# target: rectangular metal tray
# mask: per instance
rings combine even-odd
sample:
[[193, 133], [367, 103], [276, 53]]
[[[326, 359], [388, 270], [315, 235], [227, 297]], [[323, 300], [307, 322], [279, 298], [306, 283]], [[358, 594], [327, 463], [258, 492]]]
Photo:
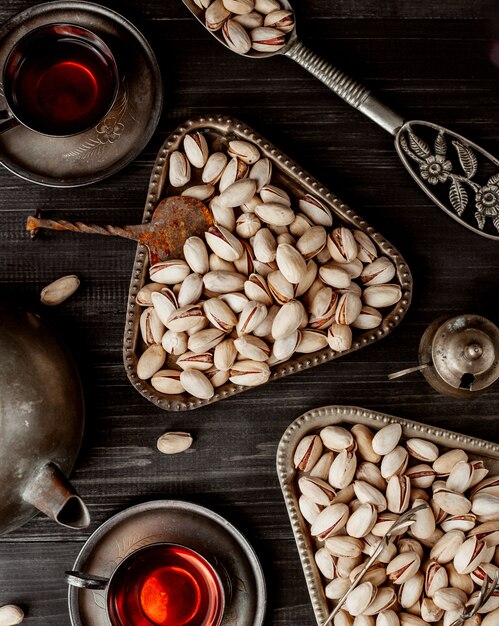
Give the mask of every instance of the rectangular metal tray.
[[[293, 195], [300, 197], [308, 193], [315, 195], [331, 209], [336, 223], [365, 231], [376, 243], [380, 251], [393, 262], [396, 268], [396, 282], [402, 287], [402, 299], [388, 311], [379, 327], [369, 331], [354, 331], [354, 339], [351, 349], [341, 353], [337, 353], [328, 348], [309, 354], [305, 354], [273, 367], [270, 381], [337, 358], [380, 340], [394, 329], [401, 321], [410, 305], [412, 294], [412, 278], [409, 268], [398, 251], [358, 215], [327, 189], [264, 138], [238, 120], [222, 116], [201, 116], [192, 119], [176, 129], [166, 140], [159, 152], [152, 173], [143, 218], [144, 223], [149, 221], [156, 206], [162, 198], [181, 194], [182, 189], [171, 188], [167, 178], [169, 155], [180, 147], [186, 134], [198, 131], [205, 133], [209, 141], [217, 147], [225, 146], [230, 140], [239, 139], [255, 143], [262, 154], [272, 161], [275, 181]], [[210, 400], [201, 400], [187, 394], [167, 396], [156, 391], [149, 383], [138, 378], [136, 370], [141, 342], [139, 324], [141, 308], [135, 301], [136, 294], [148, 280], [148, 257], [146, 248], [139, 244], [135, 257], [129, 293], [124, 338], [124, 361], [127, 374], [131, 382], [140, 393], [156, 405], [166, 410], [178, 411], [194, 409], [249, 389], [229, 382], [215, 390], [215, 396]], [[189, 185], [197, 184], [200, 172], [195, 173]]]
[[320, 408], [307, 412], [295, 420], [285, 431], [278, 446], [277, 457], [277, 472], [297, 546], [317, 623], [321, 626], [327, 618], [331, 610], [329, 602], [325, 596], [321, 576], [315, 563], [314, 554], [317, 547], [308, 530], [307, 522], [302, 517], [298, 504], [299, 495], [296, 478], [297, 472], [294, 467], [293, 460], [294, 452], [299, 441], [306, 435], [314, 433], [325, 426], [335, 424], [363, 424], [376, 431], [390, 423], [400, 423], [402, 427], [402, 438], [419, 437], [435, 443], [442, 449], [460, 448], [467, 452], [471, 459], [483, 459], [491, 474], [499, 474], [499, 446], [490, 442], [434, 427], [357, 407], [332, 405]]

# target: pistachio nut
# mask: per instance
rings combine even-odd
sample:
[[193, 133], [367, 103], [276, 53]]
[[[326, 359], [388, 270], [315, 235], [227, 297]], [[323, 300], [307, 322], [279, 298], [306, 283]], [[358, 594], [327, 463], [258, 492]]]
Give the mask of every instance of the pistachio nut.
[[206, 139], [203, 134], [199, 132], [194, 132], [196, 133], [186, 135], [183, 142], [183, 147], [186, 155], [192, 166], [199, 168], [203, 168], [205, 165], [209, 155], [209, 148]]
[[215, 185], [220, 179], [227, 164], [228, 159], [226, 154], [222, 152], [213, 152], [208, 158], [205, 164], [202, 174], [202, 183]]
[[328, 263], [319, 267], [319, 275], [325, 284], [337, 289], [346, 289], [350, 286], [351, 282], [350, 274], [346, 271], [337, 263]]
[[347, 263], [352, 261], [356, 258], [358, 250], [357, 243], [353, 235], [352, 231], [345, 227], [338, 227], [331, 232], [327, 240], [327, 247], [334, 261], [338, 263]]
[[[251, 48], [251, 40], [245, 28], [238, 22], [233, 19], [229, 19], [222, 25], [222, 31], [224, 39], [228, 47], [233, 51], [244, 56]], [[231, 0], [225, 0], [226, 2]]]
[[188, 343], [188, 335], [184, 332], [176, 332], [169, 329], [163, 336], [161, 342], [162, 346], [167, 353], [173, 355], [177, 356], [182, 354], [187, 351]]
[[354, 450], [343, 449], [335, 458], [331, 466], [328, 479], [330, 484], [337, 489], [342, 489], [348, 486], [354, 478], [357, 465], [357, 458]]
[[429, 598], [424, 598], [421, 602], [421, 617], [425, 622], [430, 623], [438, 622], [442, 617], [444, 613], [443, 609], [441, 609]]
[[436, 543], [432, 548], [430, 554], [430, 558], [435, 560], [442, 565], [452, 561], [464, 541], [465, 537], [463, 532], [458, 530], [454, 530], [445, 533]]
[[400, 622], [398, 616], [396, 612], [392, 610], [386, 610], [376, 615], [376, 626], [400, 626]]
[[273, 11], [265, 16], [264, 25], [267, 27], [271, 27], [276, 28], [281, 31], [285, 33], [291, 32], [294, 28], [295, 24], [294, 13], [290, 10], [285, 10], [282, 9]]
[[19, 606], [11, 604], [7, 604], [0, 607], [0, 625], [5, 626], [14, 626], [20, 624], [24, 619], [24, 612]]
[[445, 488], [442, 488], [434, 491], [433, 499], [440, 508], [451, 515], [460, 515], [469, 513], [472, 507], [471, 503], [463, 494], [452, 491]]
[[185, 451], [190, 448], [193, 442], [193, 438], [189, 433], [183, 432], [167, 432], [160, 436], [157, 442], [157, 447], [160, 452], [164, 454], [177, 454]]
[[351, 429], [351, 431], [357, 443], [357, 451], [360, 457], [366, 461], [372, 464], [378, 463], [382, 458], [375, 452], [372, 445], [374, 434], [368, 427], [362, 424], [354, 424]]
[[[384, 491], [386, 488], [386, 482], [382, 476], [379, 467], [373, 463], [365, 461], [358, 465], [356, 473], [356, 479], [359, 480], [364, 481], [372, 485], [381, 491]], [[358, 438], [357, 441], [357, 446], [358, 444]]]
[[382, 476], [388, 481], [392, 476], [405, 473], [408, 463], [408, 453], [406, 449], [400, 446], [398, 446], [383, 457], [380, 468]]
[[399, 618], [400, 626], [427, 626], [425, 622], [420, 617], [410, 613], [398, 613]]
[[402, 426], [398, 423], [394, 423], [386, 426], [379, 430], [374, 436], [372, 442], [373, 451], [382, 456], [386, 455], [393, 451], [397, 446], [402, 435]]
[[381, 314], [378, 310], [373, 308], [366, 305], [363, 305], [360, 312], [358, 316], [352, 323], [352, 327], [359, 329], [368, 330], [373, 329], [379, 327], [383, 319]]
[[215, 328], [209, 328], [200, 331], [189, 337], [188, 344], [188, 349], [195, 354], [199, 354], [208, 352], [218, 344], [222, 342], [225, 336], [225, 331]]
[[300, 341], [300, 331], [296, 331], [285, 337], [275, 340], [273, 347], [272, 355], [269, 364], [273, 365], [273, 364], [287, 360], [293, 355]]
[[374, 285], [368, 286], [363, 293], [363, 300], [366, 305], [371, 306], [377, 309], [380, 308], [384, 308], [392, 306], [398, 302], [402, 296], [402, 291], [399, 285], [388, 283], [390, 284]]
[[472, 505], [471, 510], [477, 517], [480, 522], [495, 521], [499, 521], [499, 497], [490, 493], [477, 492], [472, 498]]
[[426, 464], [419, 464], [414, 466], [407, 469], [405, 475], [410, 478], [412, 487], [417, 488], [421, 488], [425, 489], [431, 487], [435, 479], [436, 474], [432, 467]]
[[[325, 545], [326, 549], [335, 557], [356, 557], [361, 556], [364, 545], [363, 539], [361, 539], [340, 535], [333, 536], [330, 534], [324, 539], [326, 540]], [[333, 504], [332, 506], [344, 506], [346, 505]], [[335, 529], [338, 531], [342, 529]]]
[[80, 279], [75, 275], [68, 275], [59, 278], [42, 289], [40, 296], [41, 303], [47, 306], [55, 306], [60, 304], [74, 294], [80, 285]]
[[166, 394], [181, 394], [184, 390], [183, 386], [180, 381], [180, 371], [176, 370], [159, 370], [151, 377], [151, 384], [158, 392]]
[[427, 597], [432, 598], [437, 590], [447, 587], [449, 582], [447, 571], [443, 566], [436, 561], [432, 560], [429, 563], [426, 569], [425, 578], [425, 583], [424, 590]]
[[298, 444], [294, 454], [294, 464], [295, 468], [307, 472], [313, 468], [321, 456], [323, 447], [321, 438], [317, 435], [308, 435], [303, 437]]
[[256, 361], [267, 361], [270, 357], [272, 351], [264, 341], [260, 338], [248, 335], [244, 335], [234, 340], [234, 345], [242, 359], [248, 359]]
[[421, 572], [417, 572], [413, 576], [400, 585], [398, 596], [399, 604], [404, 608], [408, 609], [418, 601], [423, 591], [425, 577]]
[[468, 536], [475, 536], [479, 539], [486, 540], [487, 544], [491, 546], [497, 546], [499, 543], [499, 522], [495, 521], [488, 521], [477, 526], [468, 532]]
[[396, 269], [392, 262], [388, 258], [381, 256], [364, 267], [360, 275], [360, 278], [363, 284], [367, 286], [388, 283], [395, 275]]
[[499, 624], [499, 607], [490, 612], [482, 618], [481, 626], [495, 626], [498, 622]]
[[480, 482], [488, 475], [489, 471], [485, 466], [483, 460], [473, 460], [471, 462], [474, 471], [473, 476], [470, 487], [474, 487]]
[[203, 282], [206, 289], [216, 294], [228, 294], [243, 290], [246, 278], [244, 275], [231, 271], [218, 270], [216, 271], [211, 271], [203, 276]]
[[377, 519], [377, 511], [374, 505], [367, 503], [359, 505], [361, 506], [351, 514], [347, 522], [346, 529], [349, 536], [358, 538], [362, 538], [368, 534], [373, 528]]
[[249, 172], [249, 165], [240, 158], [234, 156], [228, 163], [225, 168], [219, 181], [219, 191], [222, 193], [231, 185], [236, 181], [246, 177]]
[[476, 536], [472, 536], [464, 541], [457, 550], [453, 559], [453, 564], [458, 574], [469, 574], [477, 568], [482, 563], [489, 562], [494, 554], [484, 540], [478, 540]]
[[[414, 514], [415, 521], [410, 529], [411, 535], [419, 539], [427, 539], [431, 537], [435, 531], [436, 525], [435, 517], [430, 506], [426, 506], [428, 507]], [[415, 507], [425, 504], [425, 500], [419, 499], [415, 499], [413, 505]]]
[[327, 480], [330, 468], [332, 463], [334, 459], [334, 454], [331, 452], [327, 452], [322, 454], [310, 471], [310, 475], [316, 477], [322, 478], [323, 480]]
[[249, 360], [243, 360], [235, 363], [230, 371], [230, 381], [237, 385], [252, 386], [260, 385], [266, 383], [270, 377], [270, 368], [266, 363]]
[[377, 249], [375, 244], [369, 236], [365, 232], [358, 230], [354, 230], [353, 235], [357, 243], [358, 247], [357, 257], [361, 262], [366, 263], [371, 263], [377, 258], [378, 254]]
[[410, 479], [406, 476], [397, 475], [393, 475], [389, 478], [386, 490], [386, 497], [388, 510], [394, 513], [400, 514], [407, 510], [409, 506], [409, 502], [411, 487]]
[[324, 348], [328, 345], [327, 336], [323, 331], [311, 329], [306, 329], [301, 331], [300, 340], [296, 348], [296, 352], [304, 354], [307, 354], [315, 352]]
[[[408, 552], [414, 552], [418, 554], [423, 561], [424, 554], [423, 547], [419, 541], [415, 539], [411, 538], [404, 538], [406, 537], [400, 539], [397, 546], [399, 553]], [[384, 513], [379, 516], [383, 515], [384, 516], [388, 514]]]
[[258, 337], [265, 338], [273, 340], [271, 333], [273, 322], [280, 308], [278, 305], [272, 305], [268, 310], [267, 315], [263, 321], [254, 329], [252, 334]]
[[215, 388], [219, 387], [225, 384], [229, 380], [230, 372], [226, 370], [219, 370], [214, 366], [204, 372], [206, 376], [211, 383]]
[[176, 188], [184, 186], [190, 181], [191, 175], [191, 168], [190, 163], [185, 154], [179, 151], [175, 151], [170, 155], [169, 170], [169, 179], [171, 186]]
[[349, 578], [350, 574], [363, 560], [363, 556], [359, 555], [358, 557], [340, 557], [336, 559], [336, 572], [337, 576], [344, 578]]
[[345, 606], [350, 615], [355, 616], [363, 614], [367, 608], [375, 598], [378, 589], [370, 582], [363, 582], [353, 589], [347, 597], [345, 602]]
[[[322, 251], [326, 245], [327, 234], [325, 228], [319, 225], [314, 226], [309, 226], [296, 242], [296, 247], [303, 257], [307, 260], [314, 257]], [[294, 222], [290, 225], [290, 229], [294, 225], [299, 218], [303, 221], [307, 219], [303, 216], [297, 215]]]
[[142, 354], [138, 360], [136, 369], [138, 378], [142, 380], [149, 380], [154, 374], [160, 370], [164, 363], [166, 358], [166, 353], [163, 347], [157, 344], [152, 344]]
[[231, 12], [227, 10], [224, 5], [222, 0], [214, 0], [208, 7], [205, 12], [205, 24], [208, 30], [215, 31], [219, 30], [223, 25], [226, 20], [230, 17]]
[[[256, 192], [260, 193], [261, 189], [270, 183], [271, 178], [272, 174], [272, 164], [269, 158], [260, 158], [252, 167], [249, 174], [249, 178], [255, 181], [256, 185]], [[250, 44], [251, 47], [251, 41]]]
[[204, 285], [201, 275], [196, 273], [192, 273], [182, 282], [177, 298], [179, 307], [198, 302], [198, 301], [202, 294]]
[[[350, 581], [346, 578], [336, 577], [328, 583], [324, 590], [326, 597], [333, 600], [338, 600], [343, 597], [348, 590], [350, 586]], [[345, 619], [344, 623], [350, 625], [348, 626], [353, 626], [353, 618], [345, 611], [342, 610], [338, 613], [345, 614]]]
[[316, 564], [318, 568], [321, 573], [326, 579], [331, 580], [335, 577], [335, 566], [333, 558], [331, 554], [323, 547], [315, 553], [314, 557]]
[[333, 425], [331, 426], [327, 426], [321, 429], [320, 436], [325, 447], [336, 452], [340, 452], [343, 450], [353, 449], [354, 443], [354, 439], [351, 433], [343, 427]]
[[189, 266], [185, 261], [177, 259], [173, 259], [171, 260], [158, 262], [150, 267], [149, 271], [149, 275], [152, 281], [159, 283], [171, 285], [182, 283], [191, 271]]
[[302, 476], [298, 481], [298, 486], [301, 493], [311, 501], [321, 506], [327, 507], [330, 504], [336, 493], [334, 489], [326, 482], [320, 478], [308, 476]]
[[283, 275], [279, 269], [270, 273], [267, 278], [268, 287], [272, 295], [278, 304], [283, 305], [294, 298], [294, 287]]
[[146, 283], [139, 291], [136, 296], [136, 303], [141, 306], [148, 307], [152, 306], [152, 301], [151, 297], [152, 293], [161, 291], [165, 287], [159, 283]]
[[277, 187], [273, 185], [266, 185], [260, 189], [260, 195], [263, 203], [276, 203], [284, 205], [288, 207], [292, 206], [291, 205], [291, 200], [289, 195], [286, 191], [281, 188]]
[[458, 462], [462, 461], [466, 462], [468, 459], [466, 452], [460, 449], [454, 449], [445, 453], [440, 456], [434, 461], [432, 466], [438, 476], [445, 476], [449, 475], [452, 469]]
[[256, 163], [260, 158], [260, 153], [257, 147], [252, 143], [242, 140], [231, 140], [228, 145], [228, 153], [230, 156], [238, 158], [249, 165]]
[[[338, 533], [346, 524], [349, 514], [349, 510], [347, 504], [330, 504], [321, 511], [315, 521], [312, 525], [310, 531], [312, 535], [322, 541]], [[326, 546], [333, 556], [339, 556], [341, 555], [336, 555]], [[347, 554], [343, 556], [352, 556]]]
[[329, 327], [327, 333], [327, 339], [330, 348], [336, 352], [342, 352], [350, 349], [352, 345], [352, 332], [350, 327], [347, 324], [333, 323]]
[[464, 532], [469, 531], [475, 527], [476, 521], [476, 516], [472, 513], [468, 513], [468, 514], [449, 516], [440, 523], [443, 531], [447, 532], [451, 530], [460, 530]]
[[170, 330], [181, 332], [187, 331], [195, 326], [204, 319], [203, 312], [200, 305], [196, 304], [189, 304], [172, 312], [167, 320], [166, 327]]
[[321, 510], [320, 506], [310, 500], [302, 495], [298, 501], [299, 508], [302, 515], [307, 522], [312, 525], [319, 514]]
[[243, 247], [240, 241], [226, 229], [222, 226], [212, 226], [205, 234], [207, 244], [216, 255], [225, 260], [231, 262], [236, 261], [243, 254]]
[[243, 213], [236, 219], [236, 231], [239, 236], [244, 239], [249, 239], [255, 235], [261, 227], [261, 222], [255, 214], [251, 213]]
[[186, 392], [189, 393], [197, 398], [204, 399], [211, 399], [214, 394], [214, 390], [213, 386], [204, 373], [199, 370], [193, 369], [188, 369], [181, 372], [180, 376], [180, 380]]
[[209, 271], [208, 254], [206, 246], [202, 240], [198, 237], [193, 236], [186, 239], [183, 249], [184, 256], [187, 263], [193, 272], [203, 275]]
[[255, 209], [256, 215], [264, 222], [270, 225], [279, 226], [287, 226], [293, 222], [295, 217], [294, 211], [287, 205], [276, 202], [269, 202], [258, 205]]
[[485, 580], [488, 579], [489, 583], [493, 583], [495, 577], [499, 571], [498, 567], [492, 563], [483, 563], [470, 573], [471, 579], [479, 586], [481, 587]]
[[407, 440], [406, 445], [407, 451], [415, 458], [427, 463], [435, 461], [439, 455], [438, 447], [433, 443], [423, 439], [415, 438], [411, 438]]
[[445, 568], [448, 576], [448, 584], [444, 586], [457, 588], [463, 590], [467, 595], [471, 594], [474, 588], [474, 583], [470, 575], [466, 574], [459, 574], [456, 570], [452, 562], [445, 564]]
[[201, 353], [197, 354], [193, 352], [188, 351], [178, 357], [176, 363], [182, 370], [193, 369], [201, 371], [208, 371], [213, 365], [213, 356], [211, 352], [207, 353]]
[[155, 344], [161, 343], [162, 337], [165, 331], [165, 326], [161, 321], [156, 310], [152, 307], [147, 307], [142, 313], [140, 317], [139, 324], [143, 341], [148, 346]]
[[378, 615], [384, 612], [395, 604], [397, 600], [396, 594], [393, 588], [389, 587], [380, 587], [377, 592], [374, 598], [364, 612], [364, 614], [368, 616], [373, 615]]
[[367, 482], [360, 480], [356, 480], [353, 484], [355, 494], [361, 503], [369, 503], [374, 505], [379, 513], [387, 509], [387, 502], [385, 496], [377, 489]]
[[350, 325], [357, 319], [362, 309], [362, 303], [360, 297], [350, 292], [345, 292], [340, 298], [336, 309], [335, 318], [338, 324]]
[[418, 572], [421, 562], [421, 560], [418, 554], [408, 552], [400, 554], [389, 562], [386, 568], [386, 572], [389, 579], [394, 583], [400, 585], [402, 584], [411, 578]]
[[236, 329], [238, 336], [251, 333], [260, 324], [261, 324], [267, 315], [267, 307], [260, 302], [248, 301], [245, 305], [239, 317]]
[[277, 245], [275, 238], [271, 231], [267, 228], [262, 228], [255, 234], [255, 238], [253, 244], [254, 253], [256, 258], [263, 263], [271, 262], [275, 260]]
[[299, 200], [299, 210], [303, 213], [316, 225], [320, 225], [327, 228], [332, 226], [333, 221], [332, 214], [329, 208], [314, 196], [310, 195], [306, 195]]
[[300, 326], [304, 310], [303, 305], [298, 300], [293, 300], [284, 304], [277, 313], [274, 319], [271, 332], [274, 339], [281, 339], [290, 335], [296, 331]]
[[464, 608], [467, 598], [466, 594], [462, 590], [448, 587], [439, 589], [435, 592], [432, 599], [436, 606], [445, 611], [456, 611]]
[[495, 496], [499, 496], [499, 476], [491, 476], [482, 480], [472, 489], [471, 496], [474, 497], [478, 493], [488, 493]]

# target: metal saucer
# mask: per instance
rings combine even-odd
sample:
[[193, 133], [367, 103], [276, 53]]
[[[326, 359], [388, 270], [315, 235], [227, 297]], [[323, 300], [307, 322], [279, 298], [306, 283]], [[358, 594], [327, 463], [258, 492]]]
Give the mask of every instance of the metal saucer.
[[[2, 67], [10, 50], [21, 37], [34, 28], [56, 22], [72, 23], [92, 30], [109, 45], [117, 61], [121, 77], [119, 93], [114, 106], [104, 121], [89, 131], [75, 136], [59, 138], [45, 136], [19, 126], [0, 135], [0, 163], [13, 173], [27, 180], [43, 185], [55, 187], [75, 187], [100, 181], [126, 166], [141, 152], [153, 134], [160, 117], [163, 99], [162, 77], [155, 56], [144, 36], [127, 20], [119, 14], [103, 6], [81, 1], [40, 3], [16, 15], [0, 28], [0, 67]], [[0, 82], [0, 109], [6, 108], [3, 88]]]
[[[262, 626], [266, 605], [266, 588], [262, 569], [255, 552], [239, 531], [226, 520], [209, 509], [187, 502], [171, 500], [149, 502], [134, 506], [119, 513], [100, 526], [87, 541], [80, 552], [72, 569], [106, 577], [110, 575], [117, 565], [130, 553], [149, 544], [165, 541], [183, 544], [197, 550], [216, 567], [222, 578], [226, 592], [226, 609], [221, 626]], [[72, 626], [109, 626], [105, 608], [105, 592], [79, 589], [71, 586], [68, 593], [69, 609]]]

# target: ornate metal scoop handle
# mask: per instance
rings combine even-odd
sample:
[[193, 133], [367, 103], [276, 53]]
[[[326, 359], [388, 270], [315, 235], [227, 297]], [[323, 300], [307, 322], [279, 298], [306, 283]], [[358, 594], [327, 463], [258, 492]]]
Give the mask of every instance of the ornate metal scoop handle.
[[465, 612], [450, 625], [452, 626], [462, 626], [466, 620], [470, 619], [476, 614], [477, 614], [481, 607], [485, 605], [494, 592], [498, 588], [499, 578], [499, 572], [496, 571], [492, 580], [486, 575], [482, 584], [482, 586], [476, 601], [474, 605], [466, 612]]
[[296, 62], [322, 82], [330, 89], [349, 104], [361, 112], [391, 134], [395, 135], [404, 122], [403, 118], [375, 97], [370, 90], [354, 79], [328, 62], [305, 46], [299, 39], [295, 39], [283, 54]]
[[328, 626], [343, 606], [347, 598], [350, 594], [362, 581], [364, 575], [378, 557], [382, 550], [388, 546], [394, 533], [410, 526], [416, 521], [414, 516], [419, 512], [428, 508], [429, 504], [425, 503], [413, 508], [401, 515], [392, 525], [384, 537], [380, 540], [371, 556], [357, 576], [350, 587], [342, 597], [338, 601], [335, 607], [322, 626]]

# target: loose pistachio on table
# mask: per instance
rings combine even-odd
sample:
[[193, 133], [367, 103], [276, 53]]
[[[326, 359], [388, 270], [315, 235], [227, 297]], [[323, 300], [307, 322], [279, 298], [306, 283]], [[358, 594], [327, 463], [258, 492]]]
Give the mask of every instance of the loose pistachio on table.
[[[169, 259], [149, 267], [150, 281], [137, 293], [136, 303], [144, 308], [139, 323], [144, 347], [137, 364], [138, 378], [149, 380], [155, 390], [168, 396], [186, 392], [203, 399], [212, 398], [215, 388], [229, 381], [235, 384], [252, 386], [264, 383], [270, 378], [270, 366], [289, 360], [294, 354], [310, 354], [328, 347], [338, 353], [351, 349], [354, 329], [365, 330], [379, 327], [384, 317], [380, 308], [394, 305], [401, 297], [401, 288], [393, 281], [397, 270], [389, 259], [379, 254], [375, 243], [366, 233], [335, 224], [330, 208], [310, 193], [296, 198], [276, 183], [272, 163], [253, 142], [237, 139], [231, 140], [212, 151], [203, 131], [186, 135], [180, 148], [169, 156], [169, 177], [176, 194], [189, 195], [209, 204], [215, 223], [202, 237], [189, 237], [183, 246], [184, 259]], [[289, 26], [290, 13], [279, 8], [270, 10], [275, 0], [214, 0], [200, 0], [200, 5], [213, 22], [224, 21], [224, 33], [233, 43], [243, 39], [241, 28], [259, 11], [263, 14], [259, 31]], [[419, 479], [422, 486], [438, 474], [430, 465], [434, 456], [415, 440], [414, 449], [399, 457], [396, 451], [385, 462], [381, 473], [399, 475], [410, 453], [431, 468]], [[364, 432], [356, 436], [365, 461], [375, 462], [396, 447], [396, 432], [378, 445], [379, 435], [371, 442]], [[459, 483], [465, 468], [459, 465], [449, 481]], [[479, 498], [476, 505], [487, 516], [488, 496]], [[346, 452], [333, 463], [352, 463]], [[476, 477], [479, 468], [467, 468]], [[197, 372], [182, 376], [180, 370]]]
[[[499, 542], [499, 476], [489, 476], [487, 466], [480, 460], [471, 460], [464, 450], [444, 451], [423, 437], [404, 439], [400, 423], [391, 423], [375, 431], [362, 424], [326, 426], [303, 437], [296, 446], [293, 461], [296, 471], [299, 509], [315, 547], [315, 564], [323, 580], [325, 596], [334, 603], [341, 599], [364, 569], [366, 562], [403, 511], [428, 503], [428, 507], [415, 514], [413, 523], [394, 532], [388, 545], [364, 574], [355, 590], [350, 593], [333, 621], [338, 626], [449, 626], [476, 602], [478, 592], [485, 578], [492, 580], [499, 567], [497, 555]], [[490, 626], [499, 624], [499, 595], [497, 591], [479, 610], [478, 614], [464, 622], [465, 626]], [[376, 251], [363, 236], [358, 236], [366, 261], [372, 260]]]

